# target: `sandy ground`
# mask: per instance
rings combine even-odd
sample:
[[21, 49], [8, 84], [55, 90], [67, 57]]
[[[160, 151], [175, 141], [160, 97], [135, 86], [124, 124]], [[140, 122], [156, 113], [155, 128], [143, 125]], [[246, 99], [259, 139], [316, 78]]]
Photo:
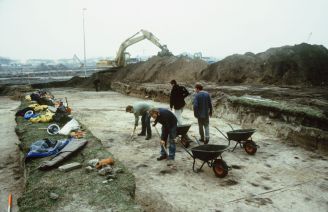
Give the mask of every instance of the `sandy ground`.
[[9, 193], [13, 193], [13, 206], [12, 211], [18, 211], [17, 204], [17, 200], [21, 193], [23, 188], [23, 180], [21, 172], [19, 170], [19, 164], [18, 160], [19, 156], [17, 145], [19, 142], [14, 130], [16, 125], [14, 117], [15, 109], [19, 106], [20, 102], [11, 100], [7, 97], [0, 97], [0, 137], [2, 138], [0, 142], [0, 207], [0, 211], [7, 211], [8, 203], [8, 197]]
[[[101, 139], [105, 147], [114, 154], [116, 158], [120, 160], [134, 173], [137, 182], [136, 199], [147, 211], [277, 211], [327, 211], [328, 205], [328, 168], [327, 157], [303, 149], [295, 145], [284, 143], [269, 135], [263, 134], [258, 130], [252, 138], [261, 146], [255, 156], [248, 155], [243, 149], [239, 148], [233, 152], [223, 152], [223, 158], [232, 168], [224, 179], [216, 178], [212, 169], [205, 165], [202, 172], [196, 174], [192, 170], [192, 159], [181, 147], [177, 146], [176, 161], [177, 170], [170, 169], [165, 161], [157, 162], [156, 158], [159, 154], [159, 138], [153, 128], [153, 138], [148, 141], [136, 136], [133, 140], [128, 140], [133, 128], [134, 116], [124, 111], [125, 106], [141, 99], [126, 96], [113, 92], [81, 92], [77, 90], [57, 90], [52, 91], [57, 98], [66, 96], [73, 111], [73, 115], [90, 129], [97, 138]], [[185, 123], [193, 124], [189, 134], [198, 134], [196, 121], [191, 110], [186, 109], [183, 113]], [[223, 144], [227, 141], [211, 127], [211, 144]], [[210, 126], [216, 126], [225, 132], [229, 130], [226, 122], [213, 117], [210, 121]], [[168, 108], [166, 104], [154, 102], [156, 106]], [[197, 146], [194, 141], [191, 146]], [[196, 165], [201, 165], [199, 160]], [[235, 128], [240, 127], [233, 124]]]

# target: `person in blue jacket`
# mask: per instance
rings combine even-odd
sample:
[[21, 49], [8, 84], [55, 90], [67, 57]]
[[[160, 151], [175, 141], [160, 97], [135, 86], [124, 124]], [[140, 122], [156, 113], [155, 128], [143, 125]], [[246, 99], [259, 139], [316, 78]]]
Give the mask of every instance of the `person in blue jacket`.
[[[194, 115], [198, 120], [200, 139], [201, 142], [204, 142], [204, 144], [208, 144], [210, 138], [209, 133], [209, 119], [212, 115], [212, 104], [210, 96], [207, 91], [203, 91], [203, 87], [200, 83], [196, 83], [195, 88], [195, 90], [196, 94], [194, 98], [193, 105]], [[204, 133], [204, 129], [205, 131], [205, 136]]]
[[[157, 160], [165, 160], [163, 159], [173, 160], [175, 159], [175, 155], [176, 149], [175, 141], [177, 125], [177, 119], [176, 117], [170, 110], [162, 108], [154, 108], [149, 111], [150, 116], [155, 120], [153, 126], [155, 126], [158, 122], [163, 125], [162, 126], [161, 139], [160, 143], [161, 147], [160, 153], [160, 157], [157, 158]], [[169, 152], [166, 151], [166, 146], [168, 140], [169, 144]]]

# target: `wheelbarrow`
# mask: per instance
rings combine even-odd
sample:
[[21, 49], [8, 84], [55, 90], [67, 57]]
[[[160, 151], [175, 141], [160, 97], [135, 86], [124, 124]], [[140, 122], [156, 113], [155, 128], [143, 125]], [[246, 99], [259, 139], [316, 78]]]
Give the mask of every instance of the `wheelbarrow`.
[[231, 152], [233, 152], [239, 144], [239, 146], [245, 150], [247, 154], [253, 155], [257, 152], [257, 148], [259, 147], [252, 139], [251, 137], [256, 130], [254, 129], [242, 129], [234, 130], [232, 126], [229, 124], [227, 124], [231, 127], [232, 131], [228, 131], [227, 134], [227, 136], [221, 131], [216, 127], [213, 127], [217, 130], [229, 141], [229, 146], [231, 141], [235, 141], [236, 143], [234, 147]]
[[187, 133], [189, 130], [191, 126], [192, 125], [181, 125], [177, 126], [176, 134], [177, 138], [177, 141], [182, 143], [182, 145], [186, 148], [188, 148], [190, 144], [191, 141], [192, 143], [192, 141], [187, 134]]
[[[187, 133], [189, 130], [191, 126], [192, 125], [179, 125], [178, 127], [177, 125], [176, 134], [176, 140], [177, 142], [181, 142], [184, 147], [188, 148], [190, 144], [191, 141], [192, 143], [192, 141], [187, 134]], [[155, 129], [159, 137], [160, 137], [160, 135], [156, 127], [155, 128]]]
[[[221, 155], [224, 151], [228, 149], [229, 145], [214, 145], [210, 144], [200, 145], [191, 149], [191, 152], [185, 147], [181, 141], [180, 142], [181, 144], [184, 149], [193, 159], [193, 164], [192, 168], [194, 172], [198, 173], [201, 170], [205, 163], [207, 163], [209, 167], [213, 169], [213, 171], [217, 177], [222, 178], [224, 178], [228, 173], [229, 168], [225, 161], [222, 159], [222, 155]], [[203, 162], [199, 169], [195, 169], [195, 163], [196, 159], [203, 161]], [[195, 138], [197, 143], [199, 144], [199, 141]]]

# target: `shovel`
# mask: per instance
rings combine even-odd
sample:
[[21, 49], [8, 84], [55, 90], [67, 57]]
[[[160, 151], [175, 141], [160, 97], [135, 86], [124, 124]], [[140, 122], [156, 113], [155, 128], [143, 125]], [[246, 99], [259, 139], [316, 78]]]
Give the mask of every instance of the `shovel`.
[[135, 125], [132, 133], [129, 138], [130, 142], [131, 141], [133, 140], [136, 129], [136, 127]]
[[[167, 156], [168, 155], [169, 155], [167, 150], [164, 144], [161, 144], [161, 145], [163, 148]], [[156, 131], [158, 136], [161, 138], [161, 137], [156, 127], [157, 126], [154, 126], [155, 130]]]

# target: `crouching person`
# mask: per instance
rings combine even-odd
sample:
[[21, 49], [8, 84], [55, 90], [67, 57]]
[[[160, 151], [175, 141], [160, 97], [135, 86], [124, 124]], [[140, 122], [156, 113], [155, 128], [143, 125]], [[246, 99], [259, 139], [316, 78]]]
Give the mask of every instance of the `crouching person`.
[[[150, 116], [155, 120], [153, 126], [155, 126], [158, 122], [163, 125], [162, 126], [161, 139], [160, 144], [161, 146], [160, 157], [157, 158], [158, 161], [166, 159], [170, 160], [174, 160], [175, 158], [176, 147], [175, 142], [176, 133], [177, 125], [177, 121], [176, 117], [172, 112], [167, 109], [161, 108], [154, 108], [149, 111]], [[169, 153], [165, 150], [167, 142], [169, 142], [169, 149], [168, 147]]]
[[134, 113], [135, 118], [135, 122], [134, 131], [138, 125], [139, 120], [139, 116], [141, 116], [142, 130], [138, 135], [139, 136], [143, 136], [147, 135], [145, 139], [147, 140], [151, 139], [152, 134], [151, 130], [150, 121], [150, 116], [148, 113], [149, 110], [154, 107], [150, 104], [145, 102], [138, 102], [134, 104], [132, 105], [134, 106], [128, 105], [126, 108], [126, 112]]

